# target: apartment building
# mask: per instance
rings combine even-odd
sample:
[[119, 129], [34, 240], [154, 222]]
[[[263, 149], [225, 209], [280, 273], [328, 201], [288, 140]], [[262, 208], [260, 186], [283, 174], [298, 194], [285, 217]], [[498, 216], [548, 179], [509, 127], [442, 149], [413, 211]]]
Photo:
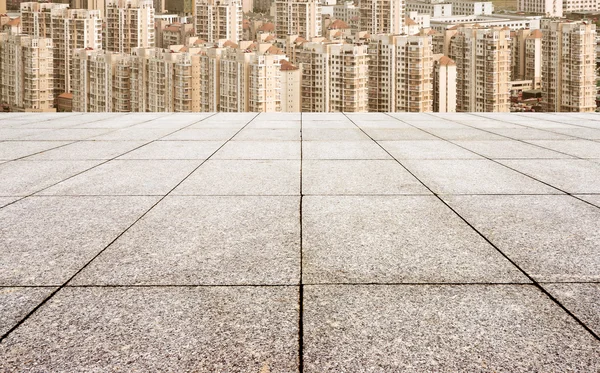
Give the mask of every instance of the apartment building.
[[70, 0], [70, 9], [75, 9], [96, 10], [100, 12], [102, 18], [104, 17], [105, 7], [105, 0]]
[[452, 4], [450, 3], [438, 3], [424, 2], [416, 0], [407, 0], [405, 10], [407, 12], [417, 12], [420, 14], [426, 14], [432, 17], [444, 17], [453, 15]]
[[456, 112], [457, 97], [456, 94], [456, 86], [457, 72], [456, 63], [448, 57], [441, 54], [434, 55], [434, 63], [432, 79], [433, 85], [433, 112]]
[[432, 90], [433, 54], [431, 36], [423, 32], [416, 35], [393, 35], [385, 34], [372, 36], [369, 45], [368, 53], [370, 58], [369, 63], [368, 97], [369, 111], [378, 112], [431, 112], [433, 103]]
[[68, 9], [70, 4], [50, 3], [25, 2], [20, 4], [21, 22], [22, 31], [23, 33], [35, 38], [52, 38], [52, 18], [51, 14], [52, 10], [63, 9]]
[[563, 13], [565, 14], [575, 12], [596, 12], [600, 10], [600, 0], [562, 0], [563, 8]]
[[476, 26], [460, 26], [451, 42], [451, 55], [457, 66], [457, 112], [509, 112], [510, 66], [510, 30], [506, 28], [484, 28]]
[[530, 13], [540, 14], [549, 17], [563, 17], [563, 0], [518, 0], [517, 5], [517, 10], [521, 12]]
[[542, 23], [542, 74], [543, 78], [542, 87], [542, 98], [545, 111], [554, 112], [593, 112], [596, 107], [596, 75], [595, 66], [596, 28], [594, 23], [582, 21], [569, 21], [546, 19]]
[[536, 89], [541, 88], [542, 72], [542, 34], [541, 30], [536, 30], [524, 29], [511, 32], [511, 80], [516, 81], [531, 80], [531, 88]]
[[280, 61], [281, 65], [281, 112], [300, 112], [302, 108], [301, 101], [301, 88], [302, 72], [300, 68], [285, 60]]
[[359, 2], [360, 12], [360, 30], [369, 32], [371, 34], [401, 34], [404, 23], [404, 0], [365, 0]]
[[242, 0], [198, 0], [196, 3], [195, 24], [196, 34], [198, 37], [211, 43], [216, 42], [221, 39], [230, 40], [236, 43], [242, 40], [243, 28], [243, 21]]
[[57, 111], [54, 107], [53, 86], [53, 57], [52, 38], [38, 38], [27, 35], [13, 35], [6, 33], [0, 33], [0, 104], [12, 111]]
[[219, 111], [220, 97], [220, 62], [222, 53], [225, 49], [222, 44], [223, 43], [212, 48], [202, 48], [199, 54], [199, 71], [201, 83], [200, 86], [200, 112], [214, 112]]
[[360, 18], [360, 8], [355, 5], [354, 1], [346, 1], [341, 4], [338, 4], [333, 7], [333, 18], [342, 20], [348, 23], [353, 19]]
[[159, 48], [168, 48], [172, 45], [187, 45], [191, 37], [195, 36], [194, 26], [193, 24], [189, 24], [178, 22], [169, 22], [166, 20], [156, 20], [156, 46]]
[[51, 31], [54, 49], [54, 94], [56, 99], [62, 93], [71, 91], [70, 74], [72, 55], [72, 50], [85, 48], [102, 49], [102, 21], [100, 12], [95, 10], [56, 8], [51, 11]]
[[275, 16], [276, 34], [278, 38], [285, 38], [289, 35], [299, 35], [307, 39], [320, 36], [322, 35], [322, 12], [319, 0], [275, 0], [274, 4], [275, 8]]
[[313, 112], [363, 112], [368, 110], [368, 45], [337, 43], [320, 40], [302, 43], [296, 51], [296, 62], [302, 70], [302, 111]]
[[106, 36], [104, 46], [107, 51], [123, 53], [130, 53], [133, 48], [147, 48], [155, 46], [155, 24], [153, 3], [152, 0], [108, 0], [106, 6]]
[[494, 9], [493, 2], [489, 1], [479, 2], [481, 1], [457, 0], [445, 0], [452, 5], [452, 9], [453, 15], [492, 15]]
[[131, 56], [120, 53], [86, 48], [73, 50], [72, 71], [72, 110], [76, 112], [131, 112], [131, 89], [130, 78]]

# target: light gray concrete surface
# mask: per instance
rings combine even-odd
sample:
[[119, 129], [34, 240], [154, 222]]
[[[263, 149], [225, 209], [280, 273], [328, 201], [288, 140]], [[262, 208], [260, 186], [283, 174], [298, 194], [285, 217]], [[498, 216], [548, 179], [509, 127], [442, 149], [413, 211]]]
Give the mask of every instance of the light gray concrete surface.
[[480, 372], [600, 372], [599, 304], [600, 160], [597, 154], [600, 126], [597, 114], [413, 113], [139, 113], [0, 113], [0, 372], [261, 372]]

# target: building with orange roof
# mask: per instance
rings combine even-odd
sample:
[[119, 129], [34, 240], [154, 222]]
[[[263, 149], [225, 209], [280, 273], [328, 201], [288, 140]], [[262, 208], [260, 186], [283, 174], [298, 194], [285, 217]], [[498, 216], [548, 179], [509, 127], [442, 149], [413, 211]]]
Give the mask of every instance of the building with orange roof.
[[218, 40], [225, 39], [230, 40], [237, 43], [243, 39], [243, 21], [242, 0], [199, 0], [196, 2], [195, 25], [196, 35], [202, 39], [206, 40], [211, 43], [217, 42]]
[[448, 57], [438, 53], [434, 58], [432, 81], [433, 85], [433, 90], [432, 94], [433, 98], [433, 112], [456, 112], [457, 97], [456, 92], [457, 67], [455, 62]]
[[322, 22], [321, 5], [318, 0], [275, 0], [275, 21], [277, 37], [283, 39], [290, 35], [299, 35], [307, 39], [322, 36]]

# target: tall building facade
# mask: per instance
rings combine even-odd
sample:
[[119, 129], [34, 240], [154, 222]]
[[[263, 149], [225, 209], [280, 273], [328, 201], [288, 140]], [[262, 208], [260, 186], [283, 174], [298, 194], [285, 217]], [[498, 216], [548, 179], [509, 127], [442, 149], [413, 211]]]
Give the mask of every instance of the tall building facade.
[[458, 28], [458, 32], [451, 41], [451, 55], [457, 65], [457, 112], [509, 112], [510, 68], [510, 30], [506, 28], [483, 28], [476, 26], [463, 26]]
[[0, 36], [0, 103], [8, 107], [10, 111], [55, 111], [53, 91], [53, 57], [52, 38], [38, 38], [27, 35], [14, 35], [3, 33]]
[[278, 38], [285, 38], [289, 35], [299, 35], [307, 39], [322, 36], [322, 25], [321, 4], [319, 0], [275, 0], [275, 16], [276, 34]]
[[563, 0], [518, 0], [517, 5], [518, 11], [523, 12], [530, 13], [541, 14], [548, 17], [563, 17]]
[[106, 50], [111, 52], [126, 53], [130, 53], [133, 48], [146, 48], [155, 46], [155, 24], [153, 2], [152, 0], [108, 0], [106, 6], [106, 36], [104, 45]]
[[542, 72], [542, 34], [541, 30], [535, 30], [523, 29], [511, 33], [511, 81], [526, 80], [532, 80], [532, 89], [537, 89], [541, 88]]
[[359, 0], [360, 14], [360, 30], [368, 32], [372, 34], [398, 34], [402, 33], [404, 22], [404, 0]]
[[72, 57], [72, 51], [76, 49], [89, 48], [98, 49], [102, 49], [102, 21], [100, 11], [96, 10], [73, 9], [59, 8], [51, 10], [51, 15], [52, 37], [54, 49], [54, 87], [55, 97], [65, 92], [70, 92], [71, 88], [70, 81], [70, 68]]
[[196, 5], [195, 21], [196, 35], [201, 39], [213, 43], [223, 39], [237, 43], [242, 40], [243, 26], [242, 0], [197, 0]]
[[457, 100], [456, 91], [456, 87], [457, 71], [455, 62], [453, 60], [446, 56], [440, 54], [434, 56], [433, 85], [433, 112], [456, 112], [456, 104]]
[[302, 70], [302, 111], [311, 112], [368, 112], [368, 46], [322, 41], [313, 41], [302, 44], [296, 52], [296, 61]]
[[374, 35], [371, 39], [368, 52], [369, 56], [369, 111], [380, 112], [432, 112], [433, 99], [432, 94], [433, 53], [431, 36], [422, 33], [417, 35]]
[[559, 20], [547, 19], [542, 21], [542, 74], [543, 78], [542, 89], [542, 98], [545, 111], [554, 112], [593, 112], [596, 107], [596, 75], [595, 66], [596, 27], [593, 23], [580, 21], [576, 22], [567, 22]]
[[52, 11], [61, 9], [65, 10], [69, 8], [69, 4], [51, 3], [25, 2], [20, 4], [21, 22], [22, 31], [23, 33], [35, 38], [52, 38]]

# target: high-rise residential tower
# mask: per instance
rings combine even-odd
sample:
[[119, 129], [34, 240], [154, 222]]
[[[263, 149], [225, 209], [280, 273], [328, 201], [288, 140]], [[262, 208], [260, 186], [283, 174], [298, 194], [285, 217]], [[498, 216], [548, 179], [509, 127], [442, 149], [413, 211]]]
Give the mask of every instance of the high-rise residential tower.
[[322, 26], [321, 5], [319, 0], [275, 0], [275, 8], [276, 12], [275, 17], [276, 33], [278, 38], [285, 38], [289, 35], [298, 35], [307, 39], [320, 36], [322, 35]]
[[155, 44], [155, 24], [153, 2], [152, 0], [108, 0], [106, 6], [106, 36], [104, 45], [107, 51], [123, 53], [130, 53], [132, 48], [153, 47]]
[[243, 19], [242, 4], [241, 0], [197, 0], [196, 5], [195, 24], [196, 34], [199, 38], [211, 43], [215, 43], [219, 40], [229, 40], [237, 44], [242, 39], [243, 27], [242, 23]]
[[360, 14], [360, 25], [359, 27], [361, 31], [366, 31], [372, 34], [398, 34], [402, 33], [404, 22], [404, 0], [359, 0]]
[[596, 25], [586, 21], [570, 22], [559, 20], [547, 19], [542, 21], [542, 74], [543, 78], [542, 87], [542, 97], [544, 110], [552, 112], [593, 112], [596, 107], [596, 74], [595, 67]]

